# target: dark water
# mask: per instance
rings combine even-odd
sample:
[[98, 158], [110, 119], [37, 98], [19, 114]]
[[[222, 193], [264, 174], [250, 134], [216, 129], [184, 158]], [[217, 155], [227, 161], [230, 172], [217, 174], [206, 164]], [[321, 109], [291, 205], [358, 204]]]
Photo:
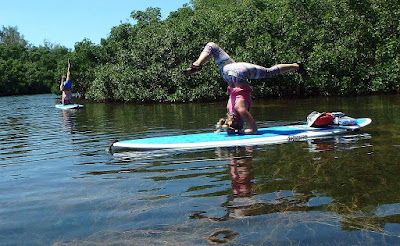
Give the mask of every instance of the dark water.
[[106, 152], [107, 145], [114, 140], [212, 131], [215, 123], [225, 113], [225, 103], [157, 105], [109, 104], [85, 103], [84, 110], [64, 111], [54, 108], [58, 98], [52, 95], [0, 97], [0, 245], [109, 245], [205, 245], [219, 242], [228, 245], [396, 245], [400, 244], [400, 111], [400, 95], [380, 96], [256, 101], [252, 111], [260, 126], [274, 126], [303, 120], [310, 111], [341, 111], [355, 117], [372, 117], [373, 123], [361, 131], [336, 137], [277, 145], [215, 149], [185, 152], [118, 152], [113, 155]]

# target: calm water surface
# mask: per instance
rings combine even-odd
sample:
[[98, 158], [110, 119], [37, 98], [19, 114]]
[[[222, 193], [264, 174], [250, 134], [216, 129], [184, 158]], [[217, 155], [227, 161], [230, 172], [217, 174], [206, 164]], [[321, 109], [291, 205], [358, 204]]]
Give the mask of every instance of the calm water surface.
[[212, 131], [215, 123], [225, 113], [225, 103], [189, 104], [154, 104], [150, 105], [85, 103], [85, 109], [66, 111], [53, 108], [58, 99], [55, 95], [0, 97], [0, 245], [92, 245], [96, 244], [131, 245], [207, 245], [213, 243], [224, 243], [228, 245], [396, 245], [400, 244], [400, 109], [400, 95], [380, 96], [256, 101], [252, 111], [260, 126], [266, 127], [301, 121], [312, 111], [341, 111], [353, 117], [372, 117], [373, 123], [361, 131], [336, 137], [284, 144], [249, 147], [227, 148], [180, 152], [164, 152], [160, 151], [107, 153], [106, 149], [111, 141], [137, 138]]

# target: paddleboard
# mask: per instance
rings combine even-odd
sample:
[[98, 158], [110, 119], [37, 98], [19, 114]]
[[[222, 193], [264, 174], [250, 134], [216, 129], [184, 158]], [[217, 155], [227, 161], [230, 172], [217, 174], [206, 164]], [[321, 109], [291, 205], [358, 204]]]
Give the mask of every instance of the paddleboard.
[[119, 141], [113, 143], [110, 148], [114, 147], [127, 149], [138, 150], [174, 149], [198, 149], [220, 147], [245, 146], [252, 145], [260, 145], [299, 141], [331, 135], [342, 134], [348, 131], [355, 131], [370, 124], [372, 120], [368, 118], [358, 118], [357, 121], [357, 125], [348, 126], [336, 125], [332, 125], [324, 127], [310, 127], [306, 124], [272, 127], [259, 129], [257, 135], [246, 135], [228, 134], [225, 132], [213, 133], [205, 133], [158, 137]]
[[67, 110], [68, 109], [74, 109], [83, 108], [84, 106], [85, 105], [77, 104], [70, 104], [66, 105], [60, 104], [56, 104], [55, 107], [61, 109]]

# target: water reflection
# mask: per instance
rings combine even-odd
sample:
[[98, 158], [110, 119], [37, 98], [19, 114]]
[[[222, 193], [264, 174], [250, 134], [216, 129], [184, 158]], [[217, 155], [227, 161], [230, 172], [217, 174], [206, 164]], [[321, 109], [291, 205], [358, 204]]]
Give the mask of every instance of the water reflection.
[[330, 151], [334, 150], [337, 151], [354, 149], [355, 148], [372, 147], [372, 145], [368, 143], [360, 145], [357, 143], [361, 140], [371, 140], [371, 135], [367, 133], [362, 134], [357, 134], [339, 135], [330, 137], [316, 138], [307, 140], [308, 146], [308, 150], [311, 152], [317, 152]]
[[[252, 158], [256, 155], [255, 147], [247, 147], [246, 150], [247, 155], [243, 156], [240, 153], [240, 148], [236, 148], [236, 150], [231, 158], [230, 163], [230, 170], [232, 177], [232, 189], [234, 197], [251, 197], [253, 193], [252, 188], [252, 181], [254, 177], [253, 168]], [[236, 157], [235, 154], [239, 154]]]
[[66, 131], [64, 132], [68, 133], [73, 134], [74, 130], [74, 122], [72, 118], [73, 112], [74, 111], [68, 110], [62, 110], [62, 120], [63, 126], [64, 126]]
[[[203, 210], [191, 212], [189, 219], [217, 222], [222, 222], [239, 219], [243, 219], [271, 214], [286, 214], [290, 212], [304, 213], [315, 212], [329, 216], [324, 220], [340, 221], [341, 230], [347, 231], [362, 230], [389, 236], [397, 235], [397, 232], [392, 233], [388, 229], [391, 225], [400, 223], [399, 204], [386, 205], [386, 209], [390, 210], [393, 214], [378, 213], [383, 210], [379, 205], [375, 207], [364, 207], [362, 199], [358, 195], [365, 195], [369, 193], [364, 191], [352, 193], [354, 195], [348, 200], [347, 192], [330, 190], [341, 183], [343, 188], [352, 183], [354, 187], [372, 187], [367, 185], [355, 184], [356, 180], [365, 181], [361, 177], [344, 180], [339, 172], [337, 179], [333, 176], [324, 178], [322, 184], [320, 178], [308, 179], [309, 174], [313, 174], [313, 166], [309, 166], [309, 173], [301, 174], [292, 180], [302, 180], [300, 184], [292, 183], [292, 190], [282, 190], [270, 186], [269, 191], [264, 188], [266, 182], [275, 178], [262, 176], [259, 171], [255, 171], [260, 163], [257, 159], [258, 155], [257, 147], [238, 147], [232, 148], [216, 149], [217, 158], [228, 158], [231, 190], [226, 197], [226, 201], [219, 205], [226, 211], [220, 216], [211, 216], [212, 211]], [[368, 142], [372, 139], [369, 134], [356, 134], [350, 135], [315, 139], [307, 141], [310, 154], [337, 151], [348, 151], [345, 155], [354, 154], [353, 150], [356, 150], [374, 146]], [[310, 220], [303, 222], [309, 224], [322, 222]], [[328, 173], [332, 167], [326, 165], [324, 172]], [[317, 173], [320, 166], [315, 165]], [[354, 170], [349, 172], [354, 176]], [[273, 182], [280, 182], [279, 178]], [[302, 170], [301, 165], [298, 170]]]
[[115, 157], [124, 162], [131, 162], [137, 160], [142, 160], [158, 158], [170, 155], [175, 153], [176, 152], [166, 151], [161, 151], [157, 150], [151, 151], [112, 151], [112, 149], [108, 148], [107, 151]]
[[[259, 121], [279, 125], [301, 119], [312, 110], [339, 109], [352, 115], [368, 116], [374, 119], [374, 123], [362, 131], [335, 137], [283, 144], [247, 148], [209, 149], [199, 151], [147, 152], [127, 152], [110, 155], [105, 152], [108, 143], [115, 139], [130, 139], [142, 137], [211, 131], [216, 118], [223, 114], [223, 105], [206, 104], [148, 105], [87, 103], [82, 111], [64, 112], [54, 108], [55, 97], [50, 95], [40, 96], [0, 98], [0, 112], [3, 117], [0, 121], [0, 164], [2, 168], [0, 184], [1, 211], [0, 237], [5, 245], [14, 245], [24, 241], [39, 245], [68, 244], [90, 245], [105, 244], [157, 245], [161, 244], [204, 245], [208, 242], [225, 242], [241, 245], [275, 244], [280, 245], [318, 245], [330, 243], [337, 245], [400, 245], [400, 202], [399, 182], [400, 166], [399, 97], [372, 97], [335, 100], [281, 100], [274, 105], [255, 102], [254, 113]], [[26, 108], [26, 101], [35, 106]]]
[[[207, 216], [207, 211], [196, 211], [189, 217], [192, 219], [198, 219], [214, 221], [224, 221], [232, 219], [239, 219], [247, 217], [280, 212], [295, 211], [309, 211], [318, 208], [326, 203], [320, 203], [316, 205], [309, 204], [310, 199], [315, 196], [308, 192], [290, 191], [284, 190], [266, 194], [257, 194], [262, 191], [257, 187], [262, 180], [255, 180], [254, 173], [255, 164], [253, 159], [257, 157], [257, 146], [249, 146], [247, 147], [241, 147], [217, 149], [216, 153], [219, 158], [223, 157], [228, 158], [230, 162], [229, 166], [229, 170], [231, 182], [231, 191], [225, 202], [220, 205], [225, 208], [226, 214], [220, 217], [211, 217]], [[331, 199], [326, 199], [325, 202], [329, 203]]]

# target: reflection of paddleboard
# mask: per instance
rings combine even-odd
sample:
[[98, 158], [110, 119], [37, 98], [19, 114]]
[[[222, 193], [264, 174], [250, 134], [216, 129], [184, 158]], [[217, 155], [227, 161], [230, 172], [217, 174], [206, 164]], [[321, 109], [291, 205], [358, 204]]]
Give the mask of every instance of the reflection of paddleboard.
[[365, 126], [370, 124], [372, 120], [368, 118], [357, 119], [357, 125], [350, 126], [332, 125], [325, 127], [314, 128], [306, 125], [297, 125], [261, 128], [258, 135], [229, 135], [225, 132], [215, 133], [204, 133], [183, 135], [159, 137], [139, 139], [120, 141], [113, 143], [110, 147], [126, 148], [138, 150], [161, 149], [196, 149], [220, 147], [272, 144], [288, 142], [305, 140], [307, 139], [344, 133], [347, 131], [355, 131]]
[[55, 107], [57, 108], [66, 110], [67, 109], [74, 109], [83, 108], [84, 106], [85, 105], [77, 104], [70, 104], [66, 105], [60, 104], [56, 104]]

